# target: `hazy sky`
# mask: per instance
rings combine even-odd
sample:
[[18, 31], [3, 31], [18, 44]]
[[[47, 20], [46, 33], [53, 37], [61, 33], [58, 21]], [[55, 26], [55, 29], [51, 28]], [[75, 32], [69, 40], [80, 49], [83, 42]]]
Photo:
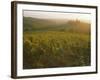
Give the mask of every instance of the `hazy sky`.
[[78, 13], [66, 13], [52, 12], [48, 12], [34, 11], [23, 11], [23, 15], [26, 17], [40, 18], [43, 19], [60, 19], [73, 20], [77, 20], [75, 19], [81, 20], [86, 22], [90, 22], [90, 20], [91, 14], [87, 14], [81, 13], [82, 14]]

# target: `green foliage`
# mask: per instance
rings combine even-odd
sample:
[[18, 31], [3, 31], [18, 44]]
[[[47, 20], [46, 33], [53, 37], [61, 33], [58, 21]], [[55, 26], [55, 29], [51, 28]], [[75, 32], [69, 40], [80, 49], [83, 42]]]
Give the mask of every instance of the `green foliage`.
[[24, 33], [23, 52], [24, 50], [23, 58], [24, 56], [23, 62], [24, 62], [23, 66], [24, 69], [39, 68], [57, 67], [65, 67], [82, 66], [86, 66], [90, 65], [90, 38], [88, 34], [83, 34], [67, 32], [53, 31], [48, 31], [46, 32], [40, 32], [28, 33]]

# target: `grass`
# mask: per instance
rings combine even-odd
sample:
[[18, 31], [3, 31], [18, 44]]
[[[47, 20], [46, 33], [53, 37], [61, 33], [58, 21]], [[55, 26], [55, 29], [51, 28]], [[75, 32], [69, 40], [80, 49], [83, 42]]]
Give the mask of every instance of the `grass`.
[[77, 33], [73, 32], [59, 31], [47, 31], [43, 32], [39, 31], [41, 32], [31, 32], [33, 33], [24, 32], [23, 43], [23, 54], [24, 52], [23, 57], [24, 57], [23, 60], [23, 68], [25, 69], [40, 68], [44, 68], [61, 67], [69, 67], [82, 66], [86, 66], [90, 65], [90, 45], [91, 47], [90, 42], [90, 34]]

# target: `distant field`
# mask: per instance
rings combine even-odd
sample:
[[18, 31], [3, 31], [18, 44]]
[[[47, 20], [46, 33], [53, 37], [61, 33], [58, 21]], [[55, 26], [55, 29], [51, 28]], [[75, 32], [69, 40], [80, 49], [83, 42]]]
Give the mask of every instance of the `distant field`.
[[[23, 36], [24, 34], [23, 41], [23, 68], [25, 69], [40, 68], [44, 68], [61, 67], [67, 67], [84, 66], [89, 66], [91, 61], [90, 58], [91, 53], [90, 46], [91, 48], [90, 41], [90, 34], [89, 29], [90, 31], [90, 25], [86, 23], [83, 23], [79, 21], [70, 21], [70, 23], [62, 24], [63, 26], [61, 29], [61, 25], [55, 24], [51, 22], [53, 26], [55, 25], [56, 27], [51, 27], [50, 29], [51, 24], [49, 22], [45, 24], [42, 20], [43, 25], [38, 24], [34, 23], [30, 24], [29, 26], [31, 27], [28, 27], [28, 24], [26, 24], [27, 20], [28, 19], [23, 20], [26, 21], [24, 25], [26, 25], [24, 28]], [[76, 24], [76, 28], [74, 27]], [[33, 24], [35, 25], [33, 26], [32, 24]], [[30, 23], [29, 19], [28, 20]], [[41, 21], [40, 19], [40, 21], [39, 24]], [[58, 30], [57, 28], [58, 26]]]

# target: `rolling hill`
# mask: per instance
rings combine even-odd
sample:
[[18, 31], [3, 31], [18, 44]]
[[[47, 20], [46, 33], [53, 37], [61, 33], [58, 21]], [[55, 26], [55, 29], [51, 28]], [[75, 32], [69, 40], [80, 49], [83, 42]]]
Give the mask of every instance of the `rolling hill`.
[[56, 20], [48, 19], [41, 19], [29, 17], [23, 17], [23, 24], [24, 28], [23, 26], [24, 32], [32, 32], [36, 31], [34, 32], [39, 31], [64, 31], [77, 32], [86, 33], [90, 33], [90, 23], [83, 22], [78, 20], [59, 20], [61, 19], [58, 20], [54, 19]]

